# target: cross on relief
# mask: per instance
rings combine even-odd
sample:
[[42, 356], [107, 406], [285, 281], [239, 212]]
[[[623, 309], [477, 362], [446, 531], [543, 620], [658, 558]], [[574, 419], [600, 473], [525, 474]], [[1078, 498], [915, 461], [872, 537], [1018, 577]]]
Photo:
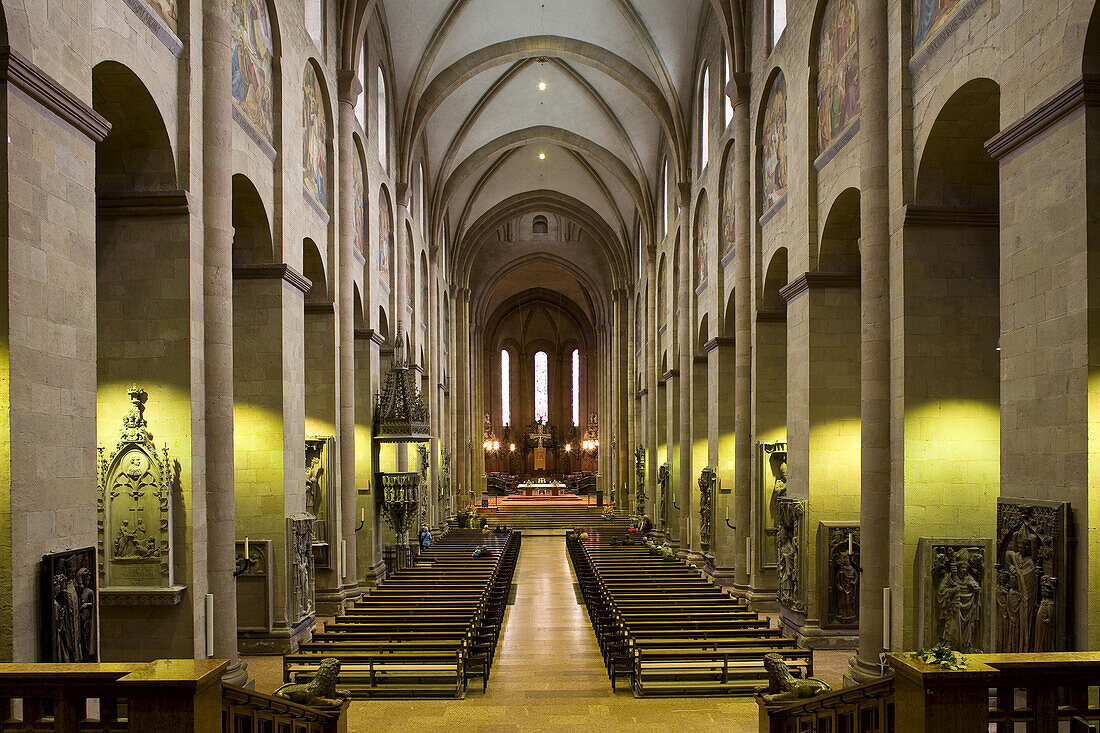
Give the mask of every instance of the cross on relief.
[[540, 448], [545, 448], [544, 442], [551, 439], [552, 435], [541, 422], [537, 424], [536, 429], [530, 436], [532, 440], [536, 441], [537, 447]]

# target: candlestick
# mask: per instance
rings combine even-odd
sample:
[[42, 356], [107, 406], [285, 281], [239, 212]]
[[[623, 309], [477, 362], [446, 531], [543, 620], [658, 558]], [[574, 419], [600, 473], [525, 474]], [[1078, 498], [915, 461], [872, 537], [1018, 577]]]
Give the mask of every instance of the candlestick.
[[244, 540], [244, 555], [247, 562], [249, 554], [249, 539], [247, 535]]
[[848, 540], [848, 554], [851, 556], [853, 553], [853, 535], [850, 531], [847, 538]]
[[729, 515], [728, 508], [728, 504], [725, 508], [725, 518], [728, 522]]
[[365, 508], [361, 508], [361, 517], [360, 521], [365, 523]]

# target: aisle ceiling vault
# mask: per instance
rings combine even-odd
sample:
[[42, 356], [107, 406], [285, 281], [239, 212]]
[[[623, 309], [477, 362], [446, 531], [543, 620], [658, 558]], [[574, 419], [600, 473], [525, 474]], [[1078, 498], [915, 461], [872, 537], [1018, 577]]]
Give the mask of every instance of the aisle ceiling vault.
[[[424, 160], [434, 242], [445, 225], [448, 243], [447, 259], [452, 282], [468, 283], [484, 242], [505, 219], [531, 211], [550, 211], [580, 224], [589, 242], [602, 251], [609, 281], [593, 283], [607, 289], [624, 286], [632, 274], [633, 246], [638, 225], [653, 226], [661, 158], [667, 152], [674, 173], [683, 168], [700, 21], [716, 0], [373, 0], [349, 0], [349, 6], [377, 13], [386, 33], [399, 135], [395, 179], [413, 184], [418, 160]], [[498, 304], [505, 293], [489, 299]]]

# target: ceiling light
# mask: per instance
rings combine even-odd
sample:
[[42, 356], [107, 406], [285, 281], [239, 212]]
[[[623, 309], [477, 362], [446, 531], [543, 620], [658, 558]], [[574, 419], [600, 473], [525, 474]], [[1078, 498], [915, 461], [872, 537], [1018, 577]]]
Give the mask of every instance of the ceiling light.
[[538, 90], [541, 91], [545, 91], [546, 87], [546, 85], [545, 81], [540, 81], [538, 84]]
[[540, 152], [538, 156], [540, 160], [545, 160], [546, 156], [544, 152]]

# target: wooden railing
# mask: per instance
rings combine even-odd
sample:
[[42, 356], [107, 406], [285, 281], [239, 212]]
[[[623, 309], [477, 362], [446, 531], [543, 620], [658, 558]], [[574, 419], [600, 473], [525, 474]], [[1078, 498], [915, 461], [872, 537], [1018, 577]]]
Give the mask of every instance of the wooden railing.
[[1068, 652], [1037, 654], [968, 654], [965, 669], [947, 670], [896, 654], [888, 655], [894, 676], [793, 703], [768, 706], [758, 694], [761, 730], [770, 733], [912, 733], [987, 733], [992, 730], [1003, 733], [1025, 730], [1029, 733], [1089, 733], [1100, 730], [1100, 652]]
[[141, 664], [0, 664], [0, 733], [214, 733], [220, 730], [229, 733], [344, 733], [346, 725], [344, 711], [323, 712], [220, 682], [228, 663], [224, 660], [159, 660]]
[[836, 733], [846, 731], [850, 733], [884, 733], [894, 730], [894, 686], [892, 677], [842, 689], [807, 699], [775, 706], [765, 705], [761, 696], [757, 695], [760, 717], [760, 731], [768, 733]]

